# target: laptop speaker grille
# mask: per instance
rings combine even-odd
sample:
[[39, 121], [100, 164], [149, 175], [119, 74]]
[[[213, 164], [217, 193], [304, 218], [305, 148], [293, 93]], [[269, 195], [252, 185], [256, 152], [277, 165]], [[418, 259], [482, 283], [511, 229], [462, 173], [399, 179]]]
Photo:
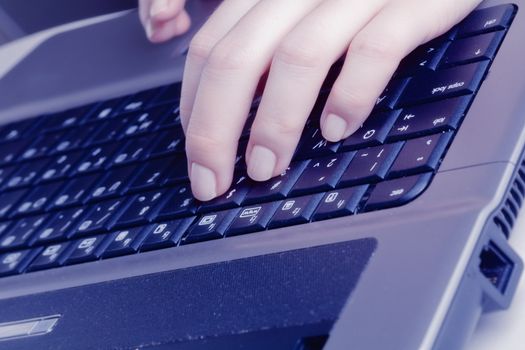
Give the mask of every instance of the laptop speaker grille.
[[504, 204], [494, 218], [494, 222], [501, 230], [504, 235], [508, 238], [518, 216], [521, 207], [525, 198], [525, 158], [520, 164], [519, 168], [510, 188], [509, 189], [504, 201]]

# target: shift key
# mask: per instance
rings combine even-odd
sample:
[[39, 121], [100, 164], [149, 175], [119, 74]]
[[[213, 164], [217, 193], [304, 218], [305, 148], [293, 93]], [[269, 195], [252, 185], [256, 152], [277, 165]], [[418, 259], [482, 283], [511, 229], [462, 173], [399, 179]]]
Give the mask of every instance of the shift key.
[[470, 64], [448, 69], [436, 71], [432, 71], [418, 76], [412, 79], [400, 99], [398, 106], [404, 106], [418, 104], [448, 98], [475, 93], [480, 86], [488, 67], [489, 61], [485, 61], [477, 63]]

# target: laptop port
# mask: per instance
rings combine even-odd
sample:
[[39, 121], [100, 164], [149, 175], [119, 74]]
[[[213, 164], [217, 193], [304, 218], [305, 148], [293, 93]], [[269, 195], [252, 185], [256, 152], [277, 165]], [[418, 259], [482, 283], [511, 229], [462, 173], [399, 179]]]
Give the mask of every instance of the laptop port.
[[480, 270], [484, 276], [488, 279], [491, 284], [503, 294], [505, 291], [510, 277], [511, 277], [514, 266], [514, 264], [502, 251], [497, 248], [493, 242], [489, 242], [489, 243], [480, 254]]

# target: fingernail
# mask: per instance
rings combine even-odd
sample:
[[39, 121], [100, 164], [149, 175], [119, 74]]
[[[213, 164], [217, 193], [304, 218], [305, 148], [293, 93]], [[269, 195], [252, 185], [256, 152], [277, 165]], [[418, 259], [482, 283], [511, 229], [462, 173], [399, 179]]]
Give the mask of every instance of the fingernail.
[[322, 129], [322, 133], [324, 138], [329, 141], [334, 142], [338, 142], [343, 139], [347, 131], [348, 125], [346, 120], [334, 114], [329, 114], [326, 118]]
[[154, 17], [163, 12], [167, 11], [168, 9], [169, 3], [168, 5], [168, 0], [154, 0], [151, 5], [150, 10], [150, 17]]
[[252, 149], [248, 165], [248, 174], [253, 180], [258, 181], [265, 181], [271, 179], [276, 165], [277, 158], [274, 152], [267, 148], [259, 145], [255, 145]]
[[153, 35], [153, 28], [151, 22], [148, 20], [146, 23], [145, 27], [145, 31], [148, 38], [151, 39]]
[[217, 196], [216, 184], [216, 180], [215, 173], [211, 170], [197, 163], [192, 163], [191, 168], [191, 184], [193, 193], [196, 198], [202, 201], [207, 201], [212, 199]]

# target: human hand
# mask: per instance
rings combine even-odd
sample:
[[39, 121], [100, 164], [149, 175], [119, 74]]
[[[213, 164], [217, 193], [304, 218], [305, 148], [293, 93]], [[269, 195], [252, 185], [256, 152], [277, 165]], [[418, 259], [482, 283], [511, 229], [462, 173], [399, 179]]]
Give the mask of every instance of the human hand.
[[189, 15], [184, 9], [185, 0], [139, 0], [139, 16], [149, 40], [153, 42], [162, 42], [184, 33], [189, 29], [191, 23]]
[[[248, 175], [256, 181], [264, 181], [280, 174], [288, 167], [307, 118], [313, 107], [322, 84], [332, 64], [346, 53], [345, 63], [321, 114], [321, 128], [325, 139], [335, 142], [347, 137], [359, 128], [370, 113], [376, 101], [395, 71], [401, 59], [421, 44], [445, 32], [470, 12], [481, 0], [300, 0], [225, 0], [193, 39], [188, 54], [183, 80], [181, 107], [181, 118], [186, 137], [186, 148], [193, 193], [199, 200], [209, 200], [226, 192], [231, 183], [238, 141], [260, 78], [270, 69], [264, 92], [252, 129], [246, 152]], [[181, 1], [171, 0], [180, 5]]]

